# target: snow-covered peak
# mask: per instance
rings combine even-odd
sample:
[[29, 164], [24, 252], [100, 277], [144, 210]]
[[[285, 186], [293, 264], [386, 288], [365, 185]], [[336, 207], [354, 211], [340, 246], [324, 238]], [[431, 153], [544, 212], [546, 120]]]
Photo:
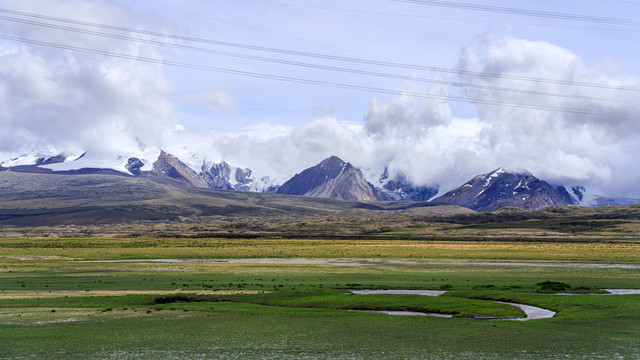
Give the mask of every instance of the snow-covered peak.
[[201, 167], [200, 175], [209, 186], [214, 189], [235, 190], [257, 192], [265, 192], [277, 186], [274, 180], [266, 176], [258, 177], [249, 168], [242, 168], [231, 165], [224, 160], [218, 163], [204, 160]]
[[154, 162], [159, 158], [161, 150], [149, 148], [135, 153], [102, 153], [89, 151], [77, 157], [68, 157], [66, 161], [57, 164], [43, 165], [41, 167], [57, 171], [62, 171], [77, 170], [85, 168], [97, 168], [110, 169], [129, 174], [129, 172], [126, 166], [131, 158], [138, 158], [144, 165], [139, 169], [142, 171], [151, 171]]
[[587, 189], [583, 186], [574, 186], [570, 189], [567, 189], [572, 198], [574, 199], [576, 204], [588, 207], [593, 206], [597, 206], [597, 199], [600, 197]]
[[494, 178], [499, 176], [502, 174], [506, 173], [506, 170], [502, 167], [500, 167], [487, 174], [485, 174], [485, 177], [492, 178]]
[[0, 166], [8, 168], [16, 166], [35, 165], [41, 163], [46, 160], [57, 157], [61, 155], [67, 158], [75, 158], [73, 154], [61, 154], [58, 152], [53, 150], [45, 151], [39, 151], [26, 154], [22, 154], [0, 162]]

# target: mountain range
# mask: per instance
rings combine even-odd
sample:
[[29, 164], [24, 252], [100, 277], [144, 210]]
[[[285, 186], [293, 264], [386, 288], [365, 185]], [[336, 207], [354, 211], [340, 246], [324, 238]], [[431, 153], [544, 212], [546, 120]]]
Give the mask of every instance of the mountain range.
[[268, 177], [257, 177], [250, 169], [235, 167], [224, 161], [218, 163], [203, 160], [197, 172], [175, 156], [164, 151], [146, 151], [144, 156], [114, 157], [86, 153], [74, 158], [58, 154], [39, 155], [31, 154], [0, 163], [0, 171], [70, 175], [83, 174], [104, 174], [143, 178], [160, 184], [184, 187], [267, 193], [361, 201], [413, 201], [462, 206], [477, 211], [491, 211], [507, 206], [535, 210], [551, 206], [581, 205], [585, 206], [622, 205], [640, 203], [639, 199], [606, 198], [589, 194], [583, 187], [572, 187], [569, 192], [564, 186], [554, 186], [526, 172], [514, 173], [501, 168], [476, 176], [457, 188], [442, 194], [437, 187], [413, 184], [401, 171], [391, 176], [388, 169], [377, 179], [370, 182], [361, 170], [335, 156], [331, 156], [318, 164], [302, 171], [280, 185]]

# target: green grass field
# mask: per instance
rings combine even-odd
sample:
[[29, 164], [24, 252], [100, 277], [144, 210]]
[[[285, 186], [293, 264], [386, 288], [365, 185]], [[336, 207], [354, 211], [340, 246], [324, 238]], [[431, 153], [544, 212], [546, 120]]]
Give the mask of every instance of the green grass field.
[[[591, 295], [605, 288], [640, 288], [639, 244], [635, 242], [529, 242], [273, 239], [204, 239], [24, 238], [0, 238], [0, 358], [59, 359], [283, 358], [288, 359], [575, 359], [640, 359], [640, 295]], [[473, 319], [478, 316], [523, 316], [517, 308], [488, 300], [507, 300], [557, 311], [555, 318], [526, 321], [494, 321]], [[411, 295], [352, 295], [346, 289], [451, 289], [439, 297]], [[354, 312], [349, 310], [405, 310], [453, 314], [453, 318], [401, 316]], [[566, 296], [550, 294], [538, 285], [546, 281], [567, 283], [570, 291], [581, 295]], [[130, 261], [145, 259], [199, 259], [176, 262]]]

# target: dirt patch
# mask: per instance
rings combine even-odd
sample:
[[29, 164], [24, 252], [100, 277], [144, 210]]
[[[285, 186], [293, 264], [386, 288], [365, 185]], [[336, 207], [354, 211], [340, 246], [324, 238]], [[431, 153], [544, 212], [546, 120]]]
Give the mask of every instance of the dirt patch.
[[[154, 316], [158, 311], [148, 312], [148, 309], [115, 309], [108, 311], [97, 309], [75, 308], [5, 308], [0, 311], [0, 325], [42, 326], [51, 324], [74, 323], [79, 322], [94, 321], [102, 319], [109, 319], [143, 317]], [[180, 317], [193, 316], [199, 316], [195, 313], [190, 313], [180, 314]]]
[[26, 261], [33, 261], [54, 260], [73, 260], [73, 258], [57, 256], [22, 256], [6, 255], [2, 255], [4, 256], [0, 256], [0, 259], [8, 259]]
[[396, 295], [415, 295], [432, 296], [436, 297], [442, 295], [448, 291], [434, 290], [350, 290], [350, 292], [354, 294], [365, 295], [381, 294]]
[[356, 312], [381, 314], [399, 316], [425, 316], [445, 318], [451, 318], [454, 316], [450, 314], [428, 313], [417, 312], [405, 311], [383, 311], [363, 310], [350, 310]]

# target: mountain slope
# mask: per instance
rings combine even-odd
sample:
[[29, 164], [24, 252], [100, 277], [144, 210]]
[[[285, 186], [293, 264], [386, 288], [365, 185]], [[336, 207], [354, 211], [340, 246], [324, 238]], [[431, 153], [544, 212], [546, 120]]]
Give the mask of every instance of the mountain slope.
[[165, 185], [141, 177], [105, 175], [69, 175], [63, 176], [52, 174], [6, 172], [0, 172], [0, 216], [0, 225], [17, 225], [22, 226], [116, 224], [141, 222], [194, 221], [233, 221], [239, 219], [263, 222], [272, 219], [293, 219], [308, 216], [315, 218], [326, 216], [367, 216], [377, 214], [381, 216], [399, 215], [407, 213], [418, 214], [450, 214], [469, 213], [468, 209], [449, 206], [442, 207], [431, 204], [404, 202], [377, 203], [259, 193], [227, 191]]
[[299, 195], [315, 197], [331, 198], [347, 200], [364, 200], [369, 201], [378, 200], [376, 193], [376, 189], [365, 179], [361, 171], [350, 164], [346, 163], [336, 156], [333, 156], [324, 160], [316, 166], [307, 169], [296, 175], [279, 187], [276, 193], [280, 194]]
[[563, 186], [554, 187], [529, 173], [509, 173], [500, 168], [489, 173], [476, 176], [460, 187], [448, 192], [432, 201], [447, 204], [453, 204], [469, 208], [478, 211], [492, 211], [507, 206], [517, 207], [527, 210], [536, 210], [551, 206], [558, 206], [575, 205], [575, 202]]

